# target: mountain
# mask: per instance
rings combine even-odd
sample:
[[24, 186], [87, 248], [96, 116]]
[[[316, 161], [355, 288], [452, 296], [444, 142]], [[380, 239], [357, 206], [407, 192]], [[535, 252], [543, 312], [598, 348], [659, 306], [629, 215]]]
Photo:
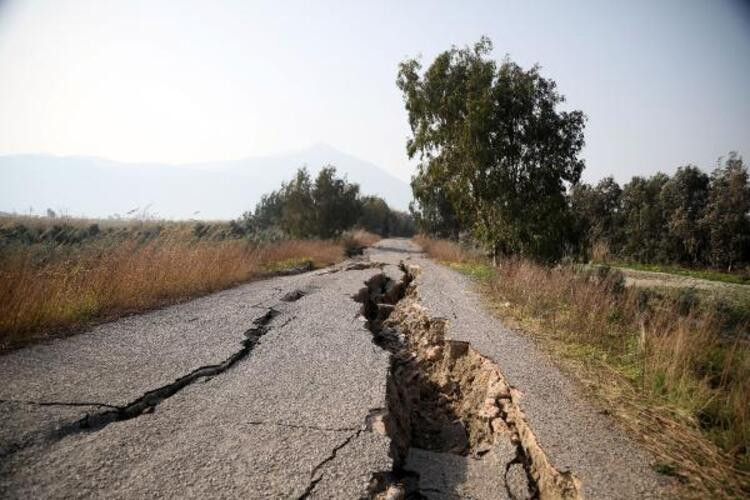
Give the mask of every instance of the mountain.
[[136, 208], [166, 218], [228, 219], [237, 217], [245, 211], [253, 208], [263, 194], [278, 188], [282, 181], [288, 180], [297, 168], [306, 165], [313, 176], [325, 165], [333, 165], [352, 182], [360, 183], [361, 193], [382, 196], [392, 208], [406, 210], [412, 195], [408, 184], [375, 165], [320, 143], [307, 149], [272, 156], [254, 157], [231, 161], [170, 165], [154, 163], [123, 163], [93, 157], [34, 155], [16, 155], [0, 156], [0, 211], [24, 213], [32, 206], [36, 214], [50, 208], [71, 215], [83, 215], [91, 217], [105, 217], [115, 214], [123, 215]]

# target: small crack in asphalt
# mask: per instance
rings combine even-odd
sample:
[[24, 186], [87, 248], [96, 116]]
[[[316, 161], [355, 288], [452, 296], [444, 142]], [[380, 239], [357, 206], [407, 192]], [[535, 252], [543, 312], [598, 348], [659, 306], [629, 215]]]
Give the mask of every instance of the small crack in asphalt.
[[342, 432], [359, 430], [355, 427], [343, 427], [339, 428], [331, 427], [323, 427], [301, 424], [295, 424], [283, 422], [263, 421], [247, 421], [247, 425], [264, 425], [284, 427], [311, 430], [316, 430], [324, 432]]
[[289, 318], [277, 327], [277, 329], [280, 329], [286, 326], [298, 317], [295, 315]]
[[196, 381], [220, 374], [232, 367], [235, 363], [244, 358], [250, 353], [260, 340], [270, 329], [269, 324], [280, 312], [270, 306], [264, 315], [253, 320], [253, 326], [244, 334], [246, 338], [242, 342], [242, 348], [218, 364], [199, 367], [188, 374], [164, 386], [147, 392], [127, 405], [115, 407], [107, 411], [86, 415], [82, 418], [66, 425], [56, 431], [56, 438], [60, 439], [70, 434], [100, 430], [113, 422], [129, 420], [151, 412], [162, 402]]
[[353, 440], [361, 435], [366, 429], [359, 428], [345, 439], [344, 441], [332, 449], [331, 453], [322, 461], [313, 468], [310, 474], [310, 481], [307, 487], [304, 491], [298, 498], [298, 500], [302, 500], [308, 498], [318, 484], [324, 477], [324, 472], [316, 478], [315, 475], [322, 467], [336, 458], [338, 452]]

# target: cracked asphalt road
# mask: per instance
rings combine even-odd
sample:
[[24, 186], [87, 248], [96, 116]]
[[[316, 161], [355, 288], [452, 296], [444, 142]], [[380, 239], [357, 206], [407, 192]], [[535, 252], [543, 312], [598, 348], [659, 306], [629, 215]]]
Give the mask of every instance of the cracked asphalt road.
[[[178, 305], [98, 326], [90, 332], [21, 349], [0, 357], [4, 383], [0, 388], [0, 498], [106, 497], [110, 498], [183, 497], [256, 498], [360, 498], [369, 494], [373, 478], [393, 470], [390, 441], [371, 421], [387, 408], [386, 391], [391, 354], [375, 345], [353, 297], [376, 274], [401, 275], [396, 265], [405, 259], [424, 267], [417, 281], [424, 305], [432, 315], [450, 318], [448, 336], [469, 342], [498, 364], [512, 384], [523, 392], [529, 420], [556, 468], [573, 470], [581, 480], [587, 498], [629, 498], [660, 495], [662, 485], [647, 466], [648, 459], [578, 394], [574, 386], [532, 345], [488, 316], [463, 277], [423, 258], [408, 240], [385, 240], [366, 252], [370, 262], [385, 262], [383, 269], [349, 261], [328, 269], [252, 283]], [[430, 464], [418, 482], [430, 498], [507, 498], [498, 477], [480, 487], [439, 486], [450, 481], [440, 468], [471, 457], [442, 457], [415, 449], [410, 455]], [[485, 464], [469, 464], [466, 475], [481, 483], [491, 471]]]

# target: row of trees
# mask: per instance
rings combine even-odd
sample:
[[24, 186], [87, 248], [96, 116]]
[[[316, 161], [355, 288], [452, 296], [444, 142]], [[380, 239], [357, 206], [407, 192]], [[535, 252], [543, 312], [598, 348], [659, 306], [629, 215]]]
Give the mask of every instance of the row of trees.
[[750, 264], [750, 182], [747, 168], [737, 153], [730, 153], [725, 159], [721, 160], [710, 176], [694, 166], [683, 166], [671, 177], [659, 172], [649, 178], [635, 177], [621, 188], [611, 177], [601, 181], [595, 186], [584, 184], [575, 185], [570, 192], [570, 204], [574, 217], [574, 230], [578, 243], [577, 250], [581, 258], [588, 259], [594, 247], [603, 245], [618, 257], [645, 262], [674, 263], [732, 269], [736, 266]]
[[390, 209], [381, 197], [360, 195], [359, 184], [349, 182], [345, 177], [338, 177], [334, 166], [321, 169], [314, 181], [306, 168], [300, 168], [291, 180], [282, 184], [281, 188], [263, 196], [254, 211], [243, 214], [242, 223], [246, 231], [259, 237], [332, 238], [353, 227], [359, 227], [383, 236], [409, 236], [414, 233], [413, 219], [409, 214]]
[[588, 259], [595, 244], [607, 245], [617, 256], [649, 262], [676, 262], [729, 268], [750, 261], [750, 199], [747, 170], [740, 157], [733, 153], [709, 176], [692, 166], [682, 167], [672, 178], [660, 173], [649, 178], [635, 177], [622, 188], [610, 177], [593, 186], [578, 183], [585, 163], [579, 156], [584, 144], [583, 132], [586, 118], [581, 111], [560, 109], [565, 100], [552, 80], [541, 77], [538, 66], [525, 70], [507, 58], [498, 64], [489, 57], [493, 44], [485, 37], [472, 47], [456, 48], [443, 52], [424, 71], [419, 60], [409, 59], [401, 63], [396, 84], [402, 90], [412, 134], [407, 143], [408, 157], [420, 159], [412, 184], [414, 200], [410, 208], [421, 231], [442, 237], [468, 236], [492, 255], [518, 254], [543, 261], [554, 261], [566, 254]]

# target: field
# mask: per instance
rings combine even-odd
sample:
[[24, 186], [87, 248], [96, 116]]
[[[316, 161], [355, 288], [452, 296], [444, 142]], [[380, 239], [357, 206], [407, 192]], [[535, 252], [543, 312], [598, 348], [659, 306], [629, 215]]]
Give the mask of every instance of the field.
[[94, 323], [113, 319], [122, 315], [162, 306], [281, 272], [313, 269], [343, 260], [348, 250], [372, 243], [375, 236], [358, 231], [338, 240], [285, 240], [269, 242], [254, 242], [238, 234], [231, 223], [62, 219], [31, 217], [1, 217], [0, 222], [0, 351], [53, 335], [77, 331]]
[[684, 277], [664, 277], [656, 284], [651, 276], [630, 272], [628, 277], [611, 267], [561, 266], [551, 268], [521, 259], [506, 259], [493, 266], [480, 255], [450, 242], [417, 238], [417, 242], [433, 257], [476, 279], [498, 316], [530, 334], [571, 372], [592, 395], [656, 457], [655, 470], [678, 478], [695, 497], [715, 496], [740, 497], [750, 493], [750, 345], [747, 334], [750, 318], [745, 307], [750, 301], [750, 287], [717, 283], [704, 288], [675, 286]]

